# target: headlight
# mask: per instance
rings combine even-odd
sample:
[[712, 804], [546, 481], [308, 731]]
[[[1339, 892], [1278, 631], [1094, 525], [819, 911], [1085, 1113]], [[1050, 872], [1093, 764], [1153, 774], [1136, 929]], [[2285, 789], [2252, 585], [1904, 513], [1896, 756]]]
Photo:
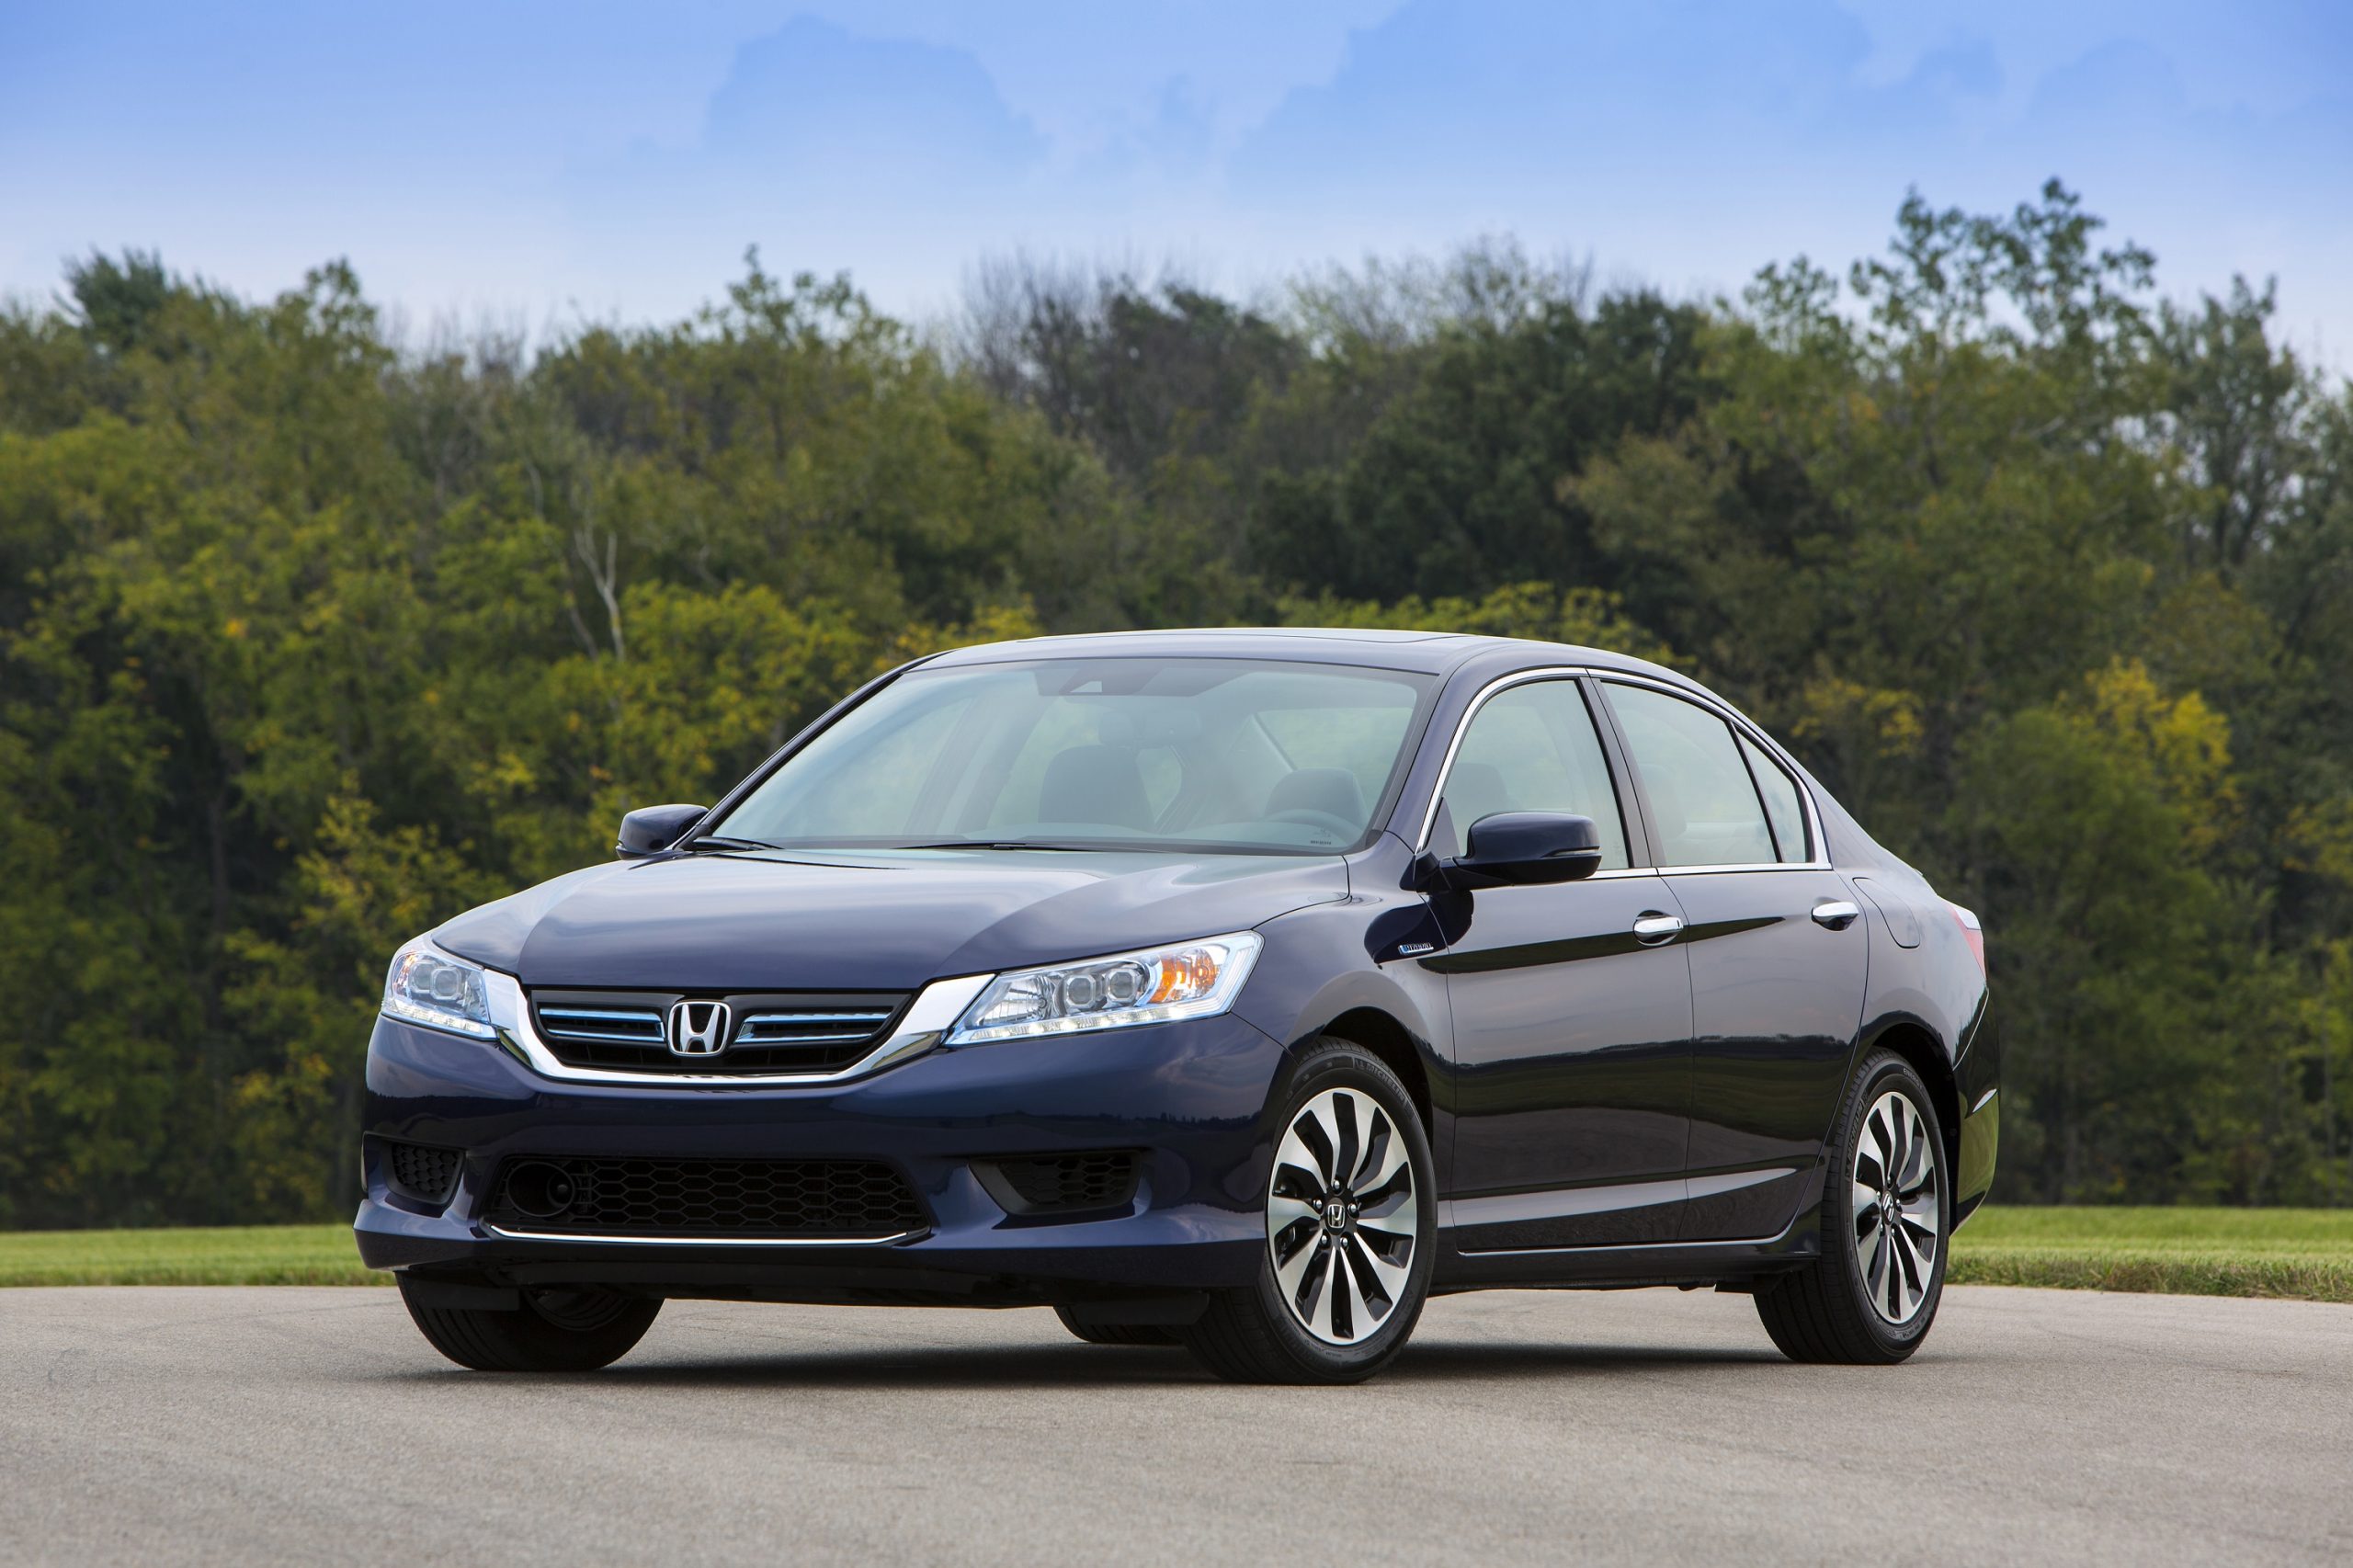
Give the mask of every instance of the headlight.
[[485, 974], [483, 968], [443, 953], [422, 936], [401, 948], [391, 964], [381, 1006], [384, 1014], [405, 1021], [483, 1039], [494, 1036], [489, 1012]]
[[1217, 1015], [1232, 1006], [1263, 945], [1257, 934], [1245, 932], [1162, 948], [1137, 950], [1064, 965], [1009, 972], [997, 977], [980, 995], [948, 1036], [948, 1044], [958, 1045], [1125, 1027]]

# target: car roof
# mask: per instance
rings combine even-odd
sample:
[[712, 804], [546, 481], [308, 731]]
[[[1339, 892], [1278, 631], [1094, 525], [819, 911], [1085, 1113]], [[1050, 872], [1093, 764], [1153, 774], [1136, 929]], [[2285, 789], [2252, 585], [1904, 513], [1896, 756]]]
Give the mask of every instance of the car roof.
[[1228, 658], [1347, 665], [1448, 676], [1475, 662], [1485, 674], [1551, 665], [1601, 667], [1649, 675], [1684, 685], [1694, 685], [1680, 674], [1644, 660], [1602, 649], [1531, 640], [1435, 631], [1335, 628], [1283, 627], [1166, 630], [1038, 637], [976, 645], [949, 651], [925, 662], [930, 667], [1058, 658], [1155, 657], [1167, 658]]

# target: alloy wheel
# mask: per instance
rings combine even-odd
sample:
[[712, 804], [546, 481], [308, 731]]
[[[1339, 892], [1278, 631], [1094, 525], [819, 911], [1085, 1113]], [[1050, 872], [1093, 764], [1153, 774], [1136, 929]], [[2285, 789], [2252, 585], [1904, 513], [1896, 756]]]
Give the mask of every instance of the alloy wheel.
[[1379, 1331], [1405, 1295], [1418, 1235], [1418, 1203], [1408, 1145], [1382, 1106], [1360, 1089], [1336, 1088], [1317, 1095], [1295, 1113], [1279, 1145], [1267, 1203], [1267, 1227], [1275, 1282], [1295, 1321], [1320, 1342], [1337, 1346], [1357, 1345]]
[[1880, 1318], [1894, 1325], [1907, 1323], [1921, 1310], [1933, 1279], [1941, 1241], [1941, 1204], [1936, 1156], [1923, 1116], [1909, 1096], [1891, 1090], [1874, 1102], [1859, 1138], [1852, 1176], [1851, 1207], [1856, 1258], [1867, 1297]]

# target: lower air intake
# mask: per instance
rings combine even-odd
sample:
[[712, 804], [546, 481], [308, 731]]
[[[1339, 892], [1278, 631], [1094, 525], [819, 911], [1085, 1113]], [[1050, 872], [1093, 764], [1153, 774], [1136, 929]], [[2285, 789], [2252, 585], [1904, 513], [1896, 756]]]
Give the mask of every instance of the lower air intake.
[[1132, 1201], [1138, 1184], [1139, 1157], [1134, 1151], [1112, 1151], [1001, 1159], [978, 1165], [983, 1183], [1001, 1205], [1016, 1214], [1066, 1213], [1124, 1207]]
[[388, 1184], [394, 1193], [412, 1201], [438, 1208], [446, 1206], [453, 1193], [462, 1158], [457, 1151], [385, 1140], [382, 1146]]
[[501, 1171], [485, 1219], [501, 1231], [661, 1238], [874, 1238], [926, 1229], [929, 1220], [907, 1181], [887, 1164], [872, 1161], [808, 1159], [765, 1160], [552, 1157], [513, 1161]]

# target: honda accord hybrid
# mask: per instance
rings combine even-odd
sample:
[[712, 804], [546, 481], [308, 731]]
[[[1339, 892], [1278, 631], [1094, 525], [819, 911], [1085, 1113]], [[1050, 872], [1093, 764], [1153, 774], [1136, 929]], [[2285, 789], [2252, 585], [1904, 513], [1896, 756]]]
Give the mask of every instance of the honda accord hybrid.
[[1779, 744], [1711, 691], [1661, 665], [1588, 648], [1470, 636], [1294, 629], [1138, 633], [1009, 642], [919, 659], [848, 695], [717, 802], [630, 812], [613, 859], [472, 910], [413, 940], [392, 959], [369, 1053], [358, 1241], [436, 1349], [475, 1369], [583, 1370], [622, 1357], [670, 1299], [1048, 1308], [1083, 1342], [1183, 1347], [1217, 1374], [1245, 1381], [1343, 1382], [1369, 1377], [1400, 1353], [1430, 1294], [1489, 1288], [1705, 1287], [1750, 1298], [1774, 1344], [1801, 1362], [1896, 1363], [1918, 1347], [1937, 1313], [1950, 1236], [1989, 1190], [1996, 1149], [1998, 1064], [1978, 920], [1872, 839]]

